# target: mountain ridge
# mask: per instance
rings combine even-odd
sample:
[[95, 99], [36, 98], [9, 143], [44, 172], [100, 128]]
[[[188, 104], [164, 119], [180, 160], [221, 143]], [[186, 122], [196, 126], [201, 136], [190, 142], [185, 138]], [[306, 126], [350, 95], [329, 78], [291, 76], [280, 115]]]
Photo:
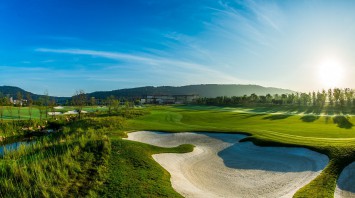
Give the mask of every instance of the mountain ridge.
[[173, 86], [147, 86], [141, 87], [120, 89], [109, 91], [99, 91], [88, 93], [89, 97], [94, 97], [99, 99], [103, 99], [108, 97], [112, 95], [116, 97], [125, 97], [136, 98], [145, 97], [149, 95], [190, 95], [195, 94], [201, 97], [235, 96], [249, 95], [254, 93], [258, 95], [275, 94], [292, 93], [296, 92], [288, 89], [284, 89], [271, 87], [265, 87], [258, 85], [252, 85], [230, 84], [201, 84], [199, 85]]
[[[12, 97], [16, 99], [17, 99], [17, 93], [20, 92], [22, 96], [23, 99], [27, 99], [27, 95], [28, 93], [30, 94], [32, 99], [34, 100], [38, 100], [41, 96], [42, 97], [46, 95], [37, 94], [30, 92], [18, 87], [14, 86], [2, 85], [4, 86], [0, 86], [0, 96], [2, 95]], [[66, 100], [70, 98], [71, 97], [66, 97], [50, 96], [50, 97], [55, 99], [57, 103], [58, 102], [62, 103]]]
[[[249, 95], [254, 93], [258, 95], [292, 93], [296, 92], [291, 90], [272, 87], [265, 87], [258, 85], [229, 84], [201, 84], [199, 85], [171, 86], [148, 86], [132, 88], [128, 88], [120, 89], [109, 91], [98, 91], [87, 93], [88, 97], [94, 97], [98, 99], [104, 99], [112, 95], [118, 98], [143, 98], [150, 95], [199, 95], [200, 97], [237, 96]], [[18, 87], [12, 86], [0, 86], [0, 92], [4, 95], [8, 95], [15, 98], [17, 97], [17, 92], [21, 92], [22, 96], [25, 98], [27, 93], [30, 93], [33, 100], [45, 95], [36, 94], [29, 92]], [[64, 101], [70, 99], [70, 97], [64, 97], [50, 96], [56, 99], [56, 101]]]

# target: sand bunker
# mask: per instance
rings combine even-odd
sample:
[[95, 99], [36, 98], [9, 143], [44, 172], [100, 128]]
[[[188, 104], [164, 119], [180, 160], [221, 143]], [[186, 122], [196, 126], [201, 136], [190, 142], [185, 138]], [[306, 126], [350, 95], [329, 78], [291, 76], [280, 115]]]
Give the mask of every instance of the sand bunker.
[[169, 154], [171, 153], [153, 155], [153, 158], [167, 170], [171, 175], [171, 180], [173, 188], [182, 195], [187, 197], [291, 197], [300, 188], [307, 184], [319, 174], [329, 161], [327, 156], [302, 148], [266, 147], [258, 147], [249, 142], [239, 143], [238, 141], [246, 136], [242, 135], [215, 133], [172, 133], [150, 132], [143, 131], [128, 134], [128, 139], [164, 147], [173, 147], [182, 144], [192, 144], [196, 146], [193, 152], [184, 154]]
[[336, 198], [340, 198], [344, 197], [348, 198], [351, 197], [355, 198], [355, 162], [353, 162], [344, 169], [340, 175], [340, 176], [337, 183], [337, 187], [335, 191], [334, 197]]

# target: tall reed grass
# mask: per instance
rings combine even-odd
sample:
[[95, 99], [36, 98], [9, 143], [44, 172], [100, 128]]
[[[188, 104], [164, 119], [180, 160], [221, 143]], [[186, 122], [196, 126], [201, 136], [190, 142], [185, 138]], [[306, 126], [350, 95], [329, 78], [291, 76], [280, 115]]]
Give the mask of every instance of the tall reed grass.
[[110, 152], [110, 142], [103, 129], [96, 129], [88, 128], [85, 130], [76, 127], [74, 132], [72, 128], [67, 128], [61, 132], [39, 138], [34, 143], [27, 145], [23, 145], [18, 149], [14, 151], [5, 151], [5, 155], [0, 160], [0, 197], [47, 197], [88, 196], [95, 196], [99, 191], [106, 177], [106, 169]]

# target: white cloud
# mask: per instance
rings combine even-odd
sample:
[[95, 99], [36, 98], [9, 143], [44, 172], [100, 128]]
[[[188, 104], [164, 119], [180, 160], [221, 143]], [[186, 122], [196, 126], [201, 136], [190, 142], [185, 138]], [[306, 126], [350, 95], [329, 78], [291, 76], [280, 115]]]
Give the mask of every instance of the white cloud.
[[185, 73], [193, 72], [196, 75], [198, 75], [207, 79], [215, 78], [219, 79], [223, 79], [232, 83], [242, 82], [235, 77], [211, 68], [213, 66], [202, 65], [197, 63], [191, 62], [160, 57], [149, 55], [135, 55], [116, 52], [98, 51], [94, 50], [76, 49], [57, 49], [39, 48], [35, 50], [39, 52], [56, 53], [78, 55], [87, 55], [104, 58], [123, 61], [135, 63], [138, 63], [142, 65], [147, 65], [154, 66], [161, 71], [169, 71], [174, 72], [178, 69], [183, 69]]

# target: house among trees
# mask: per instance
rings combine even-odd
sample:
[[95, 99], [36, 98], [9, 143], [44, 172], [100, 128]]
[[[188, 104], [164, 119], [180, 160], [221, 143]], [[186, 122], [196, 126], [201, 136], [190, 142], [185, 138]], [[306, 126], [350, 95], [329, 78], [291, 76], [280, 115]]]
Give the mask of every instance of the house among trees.
[[9, 100], [10, 103], [16, 105], [23, 106], [27, 104], [27, 100], [25, 99], [19, 99], [21, 100], [17, 99], [13, 99], [13, 97], [10, 97]]
[[193, 95], [151, 95], [146, 97], [146, 99], [141, 99], [141, 103], [142, 102], [150, 104], [187, 104], [195, 101], [195, 100], [199, 98], [199, 95], [191, 94]]

